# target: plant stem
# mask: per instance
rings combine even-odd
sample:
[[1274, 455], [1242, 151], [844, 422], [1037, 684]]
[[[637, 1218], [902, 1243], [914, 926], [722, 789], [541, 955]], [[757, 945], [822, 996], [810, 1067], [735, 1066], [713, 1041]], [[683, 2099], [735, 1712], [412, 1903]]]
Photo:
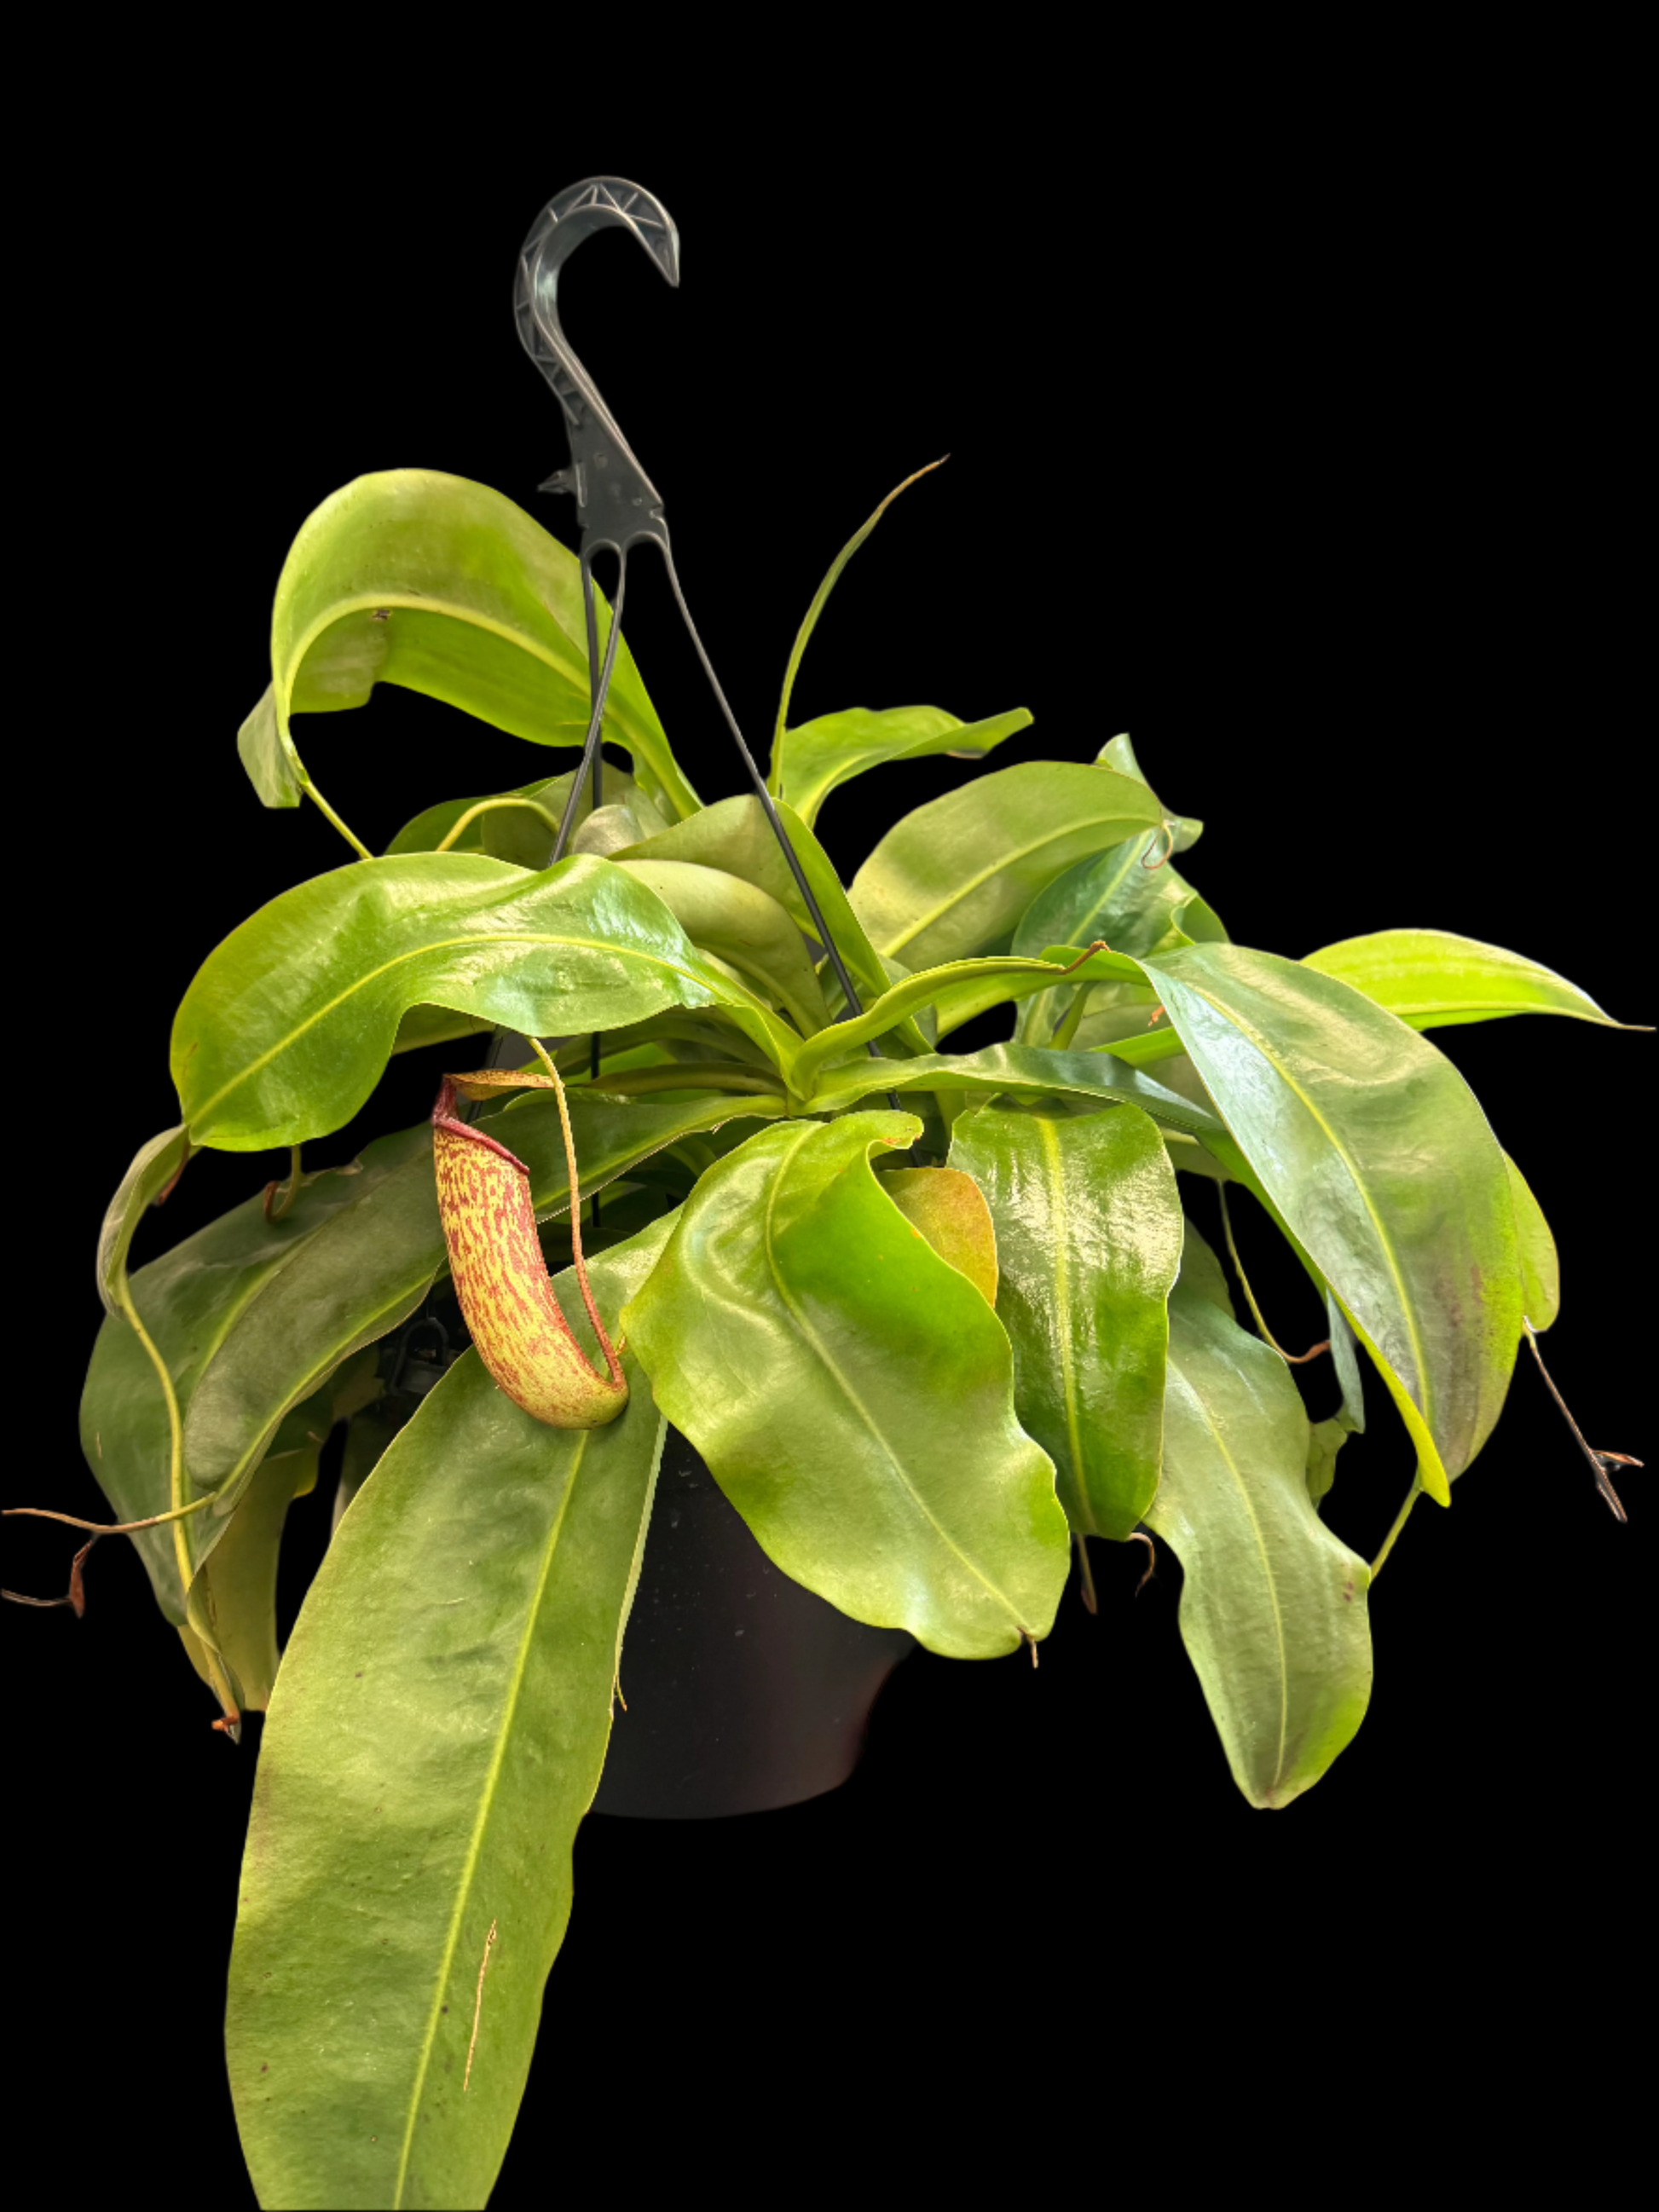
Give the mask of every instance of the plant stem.
[[1370, 1578], [1373, 1583], [1402, 1530], [1419, 1496], [1422, 1494], [1420, 1481], [1414, 1476], [1413, 1485], [1370, 1568]]
[[1072, 1006], [1068, 1009], [1050, 1040], [1049, 1049], [1064, 1051], [1071, 1048], [1079, 1027], [1093, 987], [1085, 985], [1077, 988]]
[[1288, 1364], [1303, 1364], [1330, 1348], [1328, 1340], [1322, 1340], [1301, 1355], [1289, 1355], [1279, 1343], [1266, 1322], [1243, 1268], [1234, 1237], [1224, 1183], [1216, 1185], [1227, 1247], [1251, 1312], [1263, 1340]]

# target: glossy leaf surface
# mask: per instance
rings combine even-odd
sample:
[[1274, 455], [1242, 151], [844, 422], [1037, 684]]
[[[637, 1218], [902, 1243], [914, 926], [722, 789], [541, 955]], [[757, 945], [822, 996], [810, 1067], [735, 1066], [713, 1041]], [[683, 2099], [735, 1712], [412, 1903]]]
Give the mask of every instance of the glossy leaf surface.
[[[619, 860], [688, 862], [718, 869], [757, 886], [781, 905], [801, 930], [812, 933], [811, 915], [758, 800], [750, 795], [719, 801], [662, 834], [612, 855]], [[892, 979], [860, 924], [834, 867], [813, 833], [785, 802], [778, 811], [837, 948], [866, 1004], [883, 994]], [[913, 1021], [898, 1032], [901, 1043], [918, 1052], [928, 1048]]]
[[1006, 944], [1036, 894], [1074, 862], [1158, 824], [1158, 803], [1142, 782], [1107, 768], [1042, 761], [994, 772], [912, 811], [879, 842], [853, 881], [851, 901], [876, 949], [916, 970], [989, 951]]
[[1279, 1357], [1184, 1280], [1171, 1295], [1163, 1477], [1146, 1520], [1182, 1562], [1180, 1627], [1240, 1790], [1256, 1807], [1283, 1807], [1318, 1780], [1358, 1730], [1369, 1699], [1372, 1668], [1366, 1602], [1370, 1569], [1321, 1522], [1308, 1492], [1309, 1425], [1296, 1385]]
[[1559, 1315], [1560, 1304], [1560, 1278], [1559, 1256], [1554, 1240], [1540, 1206], [1514, 1161], [1505, 1158], [1514, 1204], [1524, 1314], [1535, 1332], [1541, 1334], [1551, 1326]]
[[766, 891], [740, 877], [714, 867], [670, 860], [633, 858], [625, 851], [615, 864], [661, 899], [692, 942], [738, 970], [746, 983], [770, 1004], [781, 1007], [805, 1036], [823, 1027], [830, 1018], [823, 993], [798, 927], [787, 908]]
[[1483, 1021], [1524, 1013], [1555, 1013], [1613, 1027], [1633, 1026], [1617, 1023], [1577, 987], [1545, 967], [1505, 950], [1445, 932], [1418, 929], [1386, 931], [1340, 942], [1309, 955], [1302, 964], [1347, 982], [1416, 1030]]
[[1224, 1126], [1213, 1112], [1101, 1054], [1054, 1052], [1007, 1044], [963, 1054], [930, 1054], [910, 1060], [857, 1060], [823, 1072], [811, 1097], [811, 1109], [816, 1113], [838, 1113], [873, 1094], [922, 1091], [957, 1091], [981, 1097], [1003, 1092], [1023, 1097], [1055, 1097], [1137, 1105], [1162, 1126], [1202, 1139], [1225, 1137]]
[[810, 827], [830, 792], [855, 776], [886, 763], [946, 754], [957, 757], [981, 757], [1031, 723], [1030, 712], [1022, 708], [969, 724], [939, 708], [921, 706], [873, 710], [859, 707], [830, 714], [787, 731], [782, 748], [784, 797]]
[[[251, 780], [266, 805], [295, 805], [309, 780], [289, 733], [291, 714], [362, 707], [381, 681], [444, 700], [492, 726], [543, 745], [580, 747], [589, 720], [586, 630], [576, 557], [511, 501], [477, 483], [430, 471], [401, 470], [361, 477], [331, 496], [301, 526], [283, 567], [272, 618], [272, 687], [244, 726], [238, 745]], [[678, 768], [623, 638], [618, 646], [603, 734], [632, 755], [638, 779], [678, 817], [694, 811], [697, 798]], [[600, 648], [608, 635], [608, 612], [600, 600]]]
[[1500, 1411], [1519, 1335], [1520, 1287], [1513, 1208], [1504, 1158], [1462, 1075], [1430, 1044], [1346, 983], [1278, 957], [1231, 945], [1206, 945], [1156, 957], [1147, 963], [1174, 1028], [1254, 1173], [1405, 1401], [1416, 1413], [1425, 1489], [1448, 1503], [1448, 1480], [1473, 1460]]
[[787, 1122], [759, 1133], [706, 1174], [684, 1206], [662, 1262], [622, 1319], [665, 1414], [693, 1442], [762, 1546], [783, 1571], [860, 1620], [907, 1629], [931, 1649], [960, 1658], [990, 1656], [1048, 1633], [1066, 1571], [1067, 1536], [1048, 1458], [1015, 1421], [1009, 1341], [982, 1294], [917, 1236], [869, 1167], [873, 1147], [908, 1143], [920, 1127], [910, 1115], [866, 1112], [828, 1124]]
[[[505, 2150], [529, 2068], [546, 1978], [569, 1917], [573, 1835], [597, 1788], [611, 1722], [612, 1686], [664, 1428], [640, 1375], [621, 1419], [600, 1431], [561, 1433], [537, 1424], [504, 1397], [468, 1352], [423, 1402], [354, 1499], [301, 1611], [261, 1744], [231, 1971], [227, 2033], [230, 2078], [244, 2148], [262, 2203], [314, 2208], [477, 2207], [485, 2203]], [[595, 1291], [613, 1310], [643, 1279], [670, 1228], [666, 1222], [593, 1263]], [[567, 1307], [580, 1311], [573, 1281], [561, 1281]]]
[[264, 908], [217, 947], [189, 987], [174, 1024], [172, 1067], [193, 1140], [234, 1151], [291, 1146], [341, 1127], [367, 1099], [390, 1055], [402, 1015], [416, 1005], [445, 1006], [530, 1035], [605, 1030], [671, 1007], [720, 1005], [787, 1057], [793, 1046], [787, 1030], [700, 957], [655, 894], [609, 862], [578, 857], [534, 876], [481, 855], [425, 854], [356, 863], [295, 887]]
[[[1042, 890], [1020, 919], [1012, 946], [1015, 953], [1036, 958], [1054, 944], [1083, 946], [1102, 939], [1115, 952], [1138, 957], [1152, 952], [1176, 922], [1186, 935], [1200, 941], [1225, 941], [1226, 932], [1210, 908], [1168, 861], [1153, 870], [1143, 864], [1163, 845], [1162, 833], [1154, 830], [1079, 862]], [[1076, 987], [1067, 985], [1048, 1004], [1026, 1006], [1018, 1031], [1022, 1042], [1047, 1044], [1071, 1006]]]
[[1158, 1486], [1163, 1433], [1167, 1298], [1182, 1260], [1182, 1214], [1164, 1144], [1154, 1123], [1132, 1107], [1086, 1114], [983, 1108], [957, 1121], [950, 1158], [984, 1191], [995, 1228], [1000, 1283], [996, 1306], [1013, 1347], [1018, 1419], [1055, 1462], [1057, 1491], [1074, 1532], [1126, 1540], [1142, 1517]]

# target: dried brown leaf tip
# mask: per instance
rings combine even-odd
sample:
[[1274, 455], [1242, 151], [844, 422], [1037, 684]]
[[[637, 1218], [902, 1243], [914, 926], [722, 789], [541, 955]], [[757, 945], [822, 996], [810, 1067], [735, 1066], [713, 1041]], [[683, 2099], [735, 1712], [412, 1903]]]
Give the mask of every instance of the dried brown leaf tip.
[[[562, 1085], [550, 1061], [547, 1076], [492, 1072], [446, 1078], [432, 1116], [439, 1208], [456, 1293], [475, 1346], [501, 1390], [535, 1419], [559, 1429], [587, 1429], [605, 1425], [620, 1414], [629, 1394], [617, 1352], [601, 1322], [590, 1290], [580, 1245], [579, 1186], [574, 1143]], [[528, 1169], [510, 1150], [457, 1118], [457, 1090], [477, 1098], [512, 1087], [553, 1089], [557, 1097], [568, 1163], [574, 1260], [578, 1283], [609, 1372], [598, 1371], [579, 1346], [557, 1303], [538, 1239]]]

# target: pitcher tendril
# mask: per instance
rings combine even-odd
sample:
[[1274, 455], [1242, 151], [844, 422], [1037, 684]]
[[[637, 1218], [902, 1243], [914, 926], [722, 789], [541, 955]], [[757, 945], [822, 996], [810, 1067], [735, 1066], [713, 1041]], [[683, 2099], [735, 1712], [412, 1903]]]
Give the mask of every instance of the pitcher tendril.
[[1599, 1451], [1589, 1446], [1542, 1359], [1531, 1321], [1522, 1316], [1522, 1327], [1534, 1358], [1546, 1385], [1562, 1413], [1592, 1471], [1597, 1490], [1619, 1522], [1627, 1523], [1628, 1516], [1610, 1478], [1613, 1467], [1643, 1468], [1644, 1462], [1630, 1455], [1614, 1451]]

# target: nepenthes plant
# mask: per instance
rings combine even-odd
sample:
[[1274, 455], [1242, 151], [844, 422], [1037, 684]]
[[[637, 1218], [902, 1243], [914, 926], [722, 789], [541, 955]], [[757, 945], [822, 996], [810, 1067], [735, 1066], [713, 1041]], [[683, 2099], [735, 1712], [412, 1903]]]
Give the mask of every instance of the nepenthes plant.
[[[1073, 1576], [1091, 1604], [1089, 1540], [1168, 1548], [1183, 1569], [1179, 1629], [1243, 1799], [1282, 1808], [1317, 1782], [1358, 1732], [1370, 1691], [1370, 1588], [1421, 1498], [1447, 1507], [1559, 1304], [1552, 1233], [1468, 1085], [1427, 1031], [1531, 1012], [1609, 1023], [1583, 991], [1524, 956], [1431, 928], [1389, 929], [1295, 957], [1239, 943], [1177, 866], [1202, 826], [1161, 803], [1127, 740], [983, 773], [897, 820], [844, 885], [814, 832], [829, 793], [890, 761], [987, 755], [1031, 720], [1023, 708], [968, 723], [936, 707], [849, 710], [791, 726], [792, 690], [813, 624], [874, 516], [834, 563], [790, 653], [769, 763], [754, 794], [702, 805], [653, 707], [591, 563], [480, 484], [406, 470], [353, 482], [304, 522], [276, 588], [271, 686], [242, 731], [242, 761], [267, 805], [321, 805], [354, 857], [265, 905], [210, 953], [176, 1012], [171, 1051], [180, 1121], [141, 1149], [108, 1211], [97, 1258], [106, 1309], [82, 1407], [85, 1455], [227, 1733], [266, 1711], [229, 1987], [229, 2074], [251, 2172], [264, 2203], [475, 2205], [484, 2202], [508, 2141], [571, 1898], [571, 1847], [625, 1714], [629, 1632], [665, 1436], [685, 1439], [775, 1567], [840, 1613], [964, 1661], [1039, 1649]], [[294, 742], [293, 717], [360, 708], [382, 683], [418, 691], [577, 764], [510, 791], [438, 799], [374, 850], [328, 807]], [[1215, 1187], [1227, 1245], [1240, 1201], [1273, 1224], [1324, 1302], [1328, 1340], [1289, 1356], [1182, 1210], [1182, 1176]], [[1378, 1557], [1357, 1556], [1327, 1518], [1340, 1452], [1366, 1424], [1365, 1371], [1415, 1447], [1417, 1473]], [[200, 1148], [284, 1158], [240, 1206], [131, 1273], [133, 1236]], [[279, 1656], [273, 1594], [284, 1518], [339, 1424], [346, 1434], [331, 1544]], [[304, 1156], [370, 1102], [393, 1056], [424, 1049], [442, 1062], [434, 1116], [319, 1171]], [[1329, 1413], [1310, 1420], [1291, 1364], [1328, 1361]], [[1619, 1464], [1571, 1428], [1614, 1512]], [[950, 1040], [991, 1015], [1005, 1040], [963, 1051]]]

